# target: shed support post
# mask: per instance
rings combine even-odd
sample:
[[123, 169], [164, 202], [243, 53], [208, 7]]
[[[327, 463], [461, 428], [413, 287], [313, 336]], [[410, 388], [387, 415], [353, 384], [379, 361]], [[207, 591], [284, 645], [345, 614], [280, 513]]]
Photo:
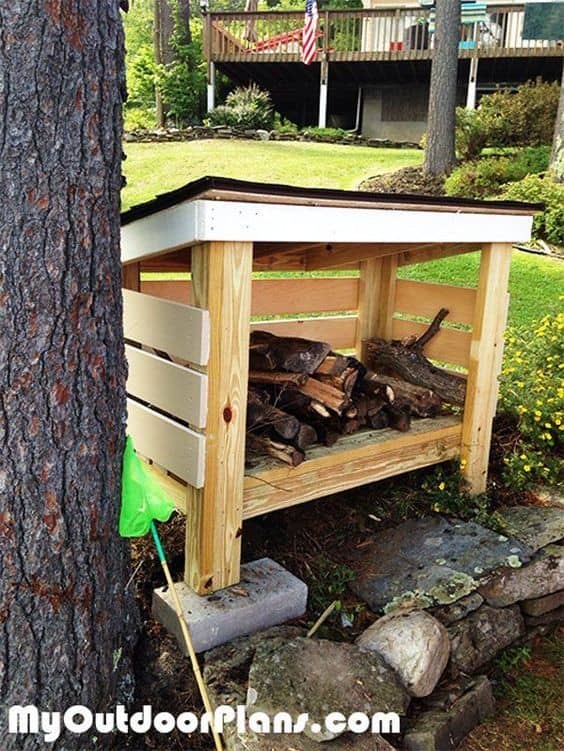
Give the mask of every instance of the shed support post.
[[478, 78], [478, 64], [479, 58], [475, 56], [470, 58], [470, 64], [468, 86], [467, 94], [466, 109], [472, 110], [476, 109], [477, 76]]
[[207, 111], [208, 113], [212, 112], [215, 108], [215, 64], [211, 60], [208, 64], [207, 83]]
[[321, 60], [320, 83], [319, 111], [318, 120], [318, 127], [325, 128], [327, 124], [327, 108], [328, 86], [328, 82], [329, 66], [328, 62], [325, 58]]
[[480, 272], [474, 316], [462, 434], [461, 456], [462, 472], [473, 494], [483, 493], [486, 489], [488, 463], [492, 430], [492, 421], [495, 415], [499, 385], [498, 378], [501, 371], [505, 328], [509, 301], [508, 284], [512, 245], [505, 243], [497, 243], [484, 246], [481, 255]]
[[139, 292], [140, 290], [140, 263], [136, 262], [123, 265], [122, 268], [122, 286], [123, 288]]
[[364, 362], [367, 354], [364, 341], [371, 337], [377, 337], [385, 339], [392, 339], [392, 321], [394, 309], [396, 290], [397, 254], [383, 257], [365, 260], [360, 262], [360, 275], [356, 351], [359, 358]]
[[192, 280], [195, 305], [208, 310], [210, 317], [210, 355], [208, 365], [208, 404], [206, 430], [205, 480], [202, 489], [189, 489], [187, 504], [186, 558], [185, 582], [198, 593], [206, 594], [239, 582], [243, 509], [243, 494], [248, 376], [248, 353], [250, 329], [252, 256], [253, 247], [251, 242], [209, 242], [192, 248]]

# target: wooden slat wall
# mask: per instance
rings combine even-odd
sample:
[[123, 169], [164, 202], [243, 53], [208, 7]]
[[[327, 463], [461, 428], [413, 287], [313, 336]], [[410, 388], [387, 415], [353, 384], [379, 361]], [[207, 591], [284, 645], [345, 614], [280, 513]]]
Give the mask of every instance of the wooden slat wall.
[[[253, 281], [252, 298], [252, 315], [290, 315], [357, 310], [359, 302], [360, 281], [355, 277], [263, 279]], [[391, 308], [399, 314], [424, 317], [430, 319], [444, 306], [450, 311], [446, 322], [472, 325], [476, 296], [476, 289], [399, 279], [396, 284], [395, 300]], [[294, 318], [253, 323], [252, 328], [264, 330], [282, 336], [299, 336], [327, 341], [336, 349], [353, 349], [357, 344], [357, 317], [352, 315], [338, 317]], [[469, 361], [470, 333], [442, 327], [441, 331], [427, 347], [426, 352], [429, 357], [449, 363], [466, 367]], [[144, 281], [141, 288], [157, 296], [165, 296], [178, 301], [191, 301], [191, 283], [187, 281]], [[393, 318], [392, 334], [396, 339], [414, 334], [419, 335], [425, 328], [425, 324]]]
[[207, 408], [208, 376], [126, 344], [126, 352], [129, 368], [127, 388], [129, 394], [199, 428], [205, 427]]
[[124, 289], [123, 293], [124, 309], [124, 334], [125, 338], [168, 353], [186, 361], [200, 365], [206, 365], [209, 357], [209, 311], [180, 304], [148, 295]]
[[137, 451], [142, 455], [151, 459], [196, 488], [202, 487], [204, 480], [205, 448], [205, 440], [204, 436], [171, 420], [128, 398], [128, 432], [133, 436]]

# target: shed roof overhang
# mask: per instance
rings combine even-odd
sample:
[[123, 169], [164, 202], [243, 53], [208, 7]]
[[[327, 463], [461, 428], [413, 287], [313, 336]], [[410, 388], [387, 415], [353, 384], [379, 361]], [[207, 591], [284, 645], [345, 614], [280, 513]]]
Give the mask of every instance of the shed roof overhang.
[[187, 248], [201, 242], [254, 242], [257, 259], [276, 252], [310, 255], [316, 249], [318, 268], [332, 266], [323, 262], [323, 253], [328, 261], [337, 248], [350, 251], [345, 262], [358, 260], [352, 251], [357, 246], [388, 247], [399, 252], [440, 244], [459, 246], [478, 246], [485, 243], [514, 243], [527, 241], [530, 236], [533, 215], [540, 209], [539, 205], [513, 202], [479, 201], [467, 199], [315, 189], [206, 177], [122, 213], [122, 263], [142, 261]]

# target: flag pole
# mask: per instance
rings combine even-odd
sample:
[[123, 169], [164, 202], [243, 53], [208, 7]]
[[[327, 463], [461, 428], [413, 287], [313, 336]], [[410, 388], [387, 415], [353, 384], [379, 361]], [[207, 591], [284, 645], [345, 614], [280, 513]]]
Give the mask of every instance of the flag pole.
[[213, 711], [205, 683], [203, 679], [188, 627], [167, 562], [163, 546], [154, 521], [152, 520], [150, 526], [151, 532], [161, 565], [170, 591], [172, 596], [177, 616], [179, 620], [185, 643], [204, 706], [210, 717], [210, 724], [215, 744], [217, 751], [223, 751], [223, 746], [221, 738], [215, 727]]

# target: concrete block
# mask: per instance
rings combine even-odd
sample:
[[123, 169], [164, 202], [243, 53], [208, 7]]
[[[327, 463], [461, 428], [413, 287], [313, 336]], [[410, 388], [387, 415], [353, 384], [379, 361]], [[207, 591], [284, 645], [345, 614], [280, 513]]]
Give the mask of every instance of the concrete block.
[[[203, 652], [241, 636], [252, 634], [303, 615], [307, 605], [307, 585], [271, 559], [264, 558], [241, 566], [241, 583], [206, 596], [199, 596], [183, 582], [175, 585], [192, 637], [196, 652]], [[154, 617], [176, 637], [182, 649], [186, 652], [179, 622], [174, 607], [171, 595], [167, 587], [154, 589], [152, 607]]]

